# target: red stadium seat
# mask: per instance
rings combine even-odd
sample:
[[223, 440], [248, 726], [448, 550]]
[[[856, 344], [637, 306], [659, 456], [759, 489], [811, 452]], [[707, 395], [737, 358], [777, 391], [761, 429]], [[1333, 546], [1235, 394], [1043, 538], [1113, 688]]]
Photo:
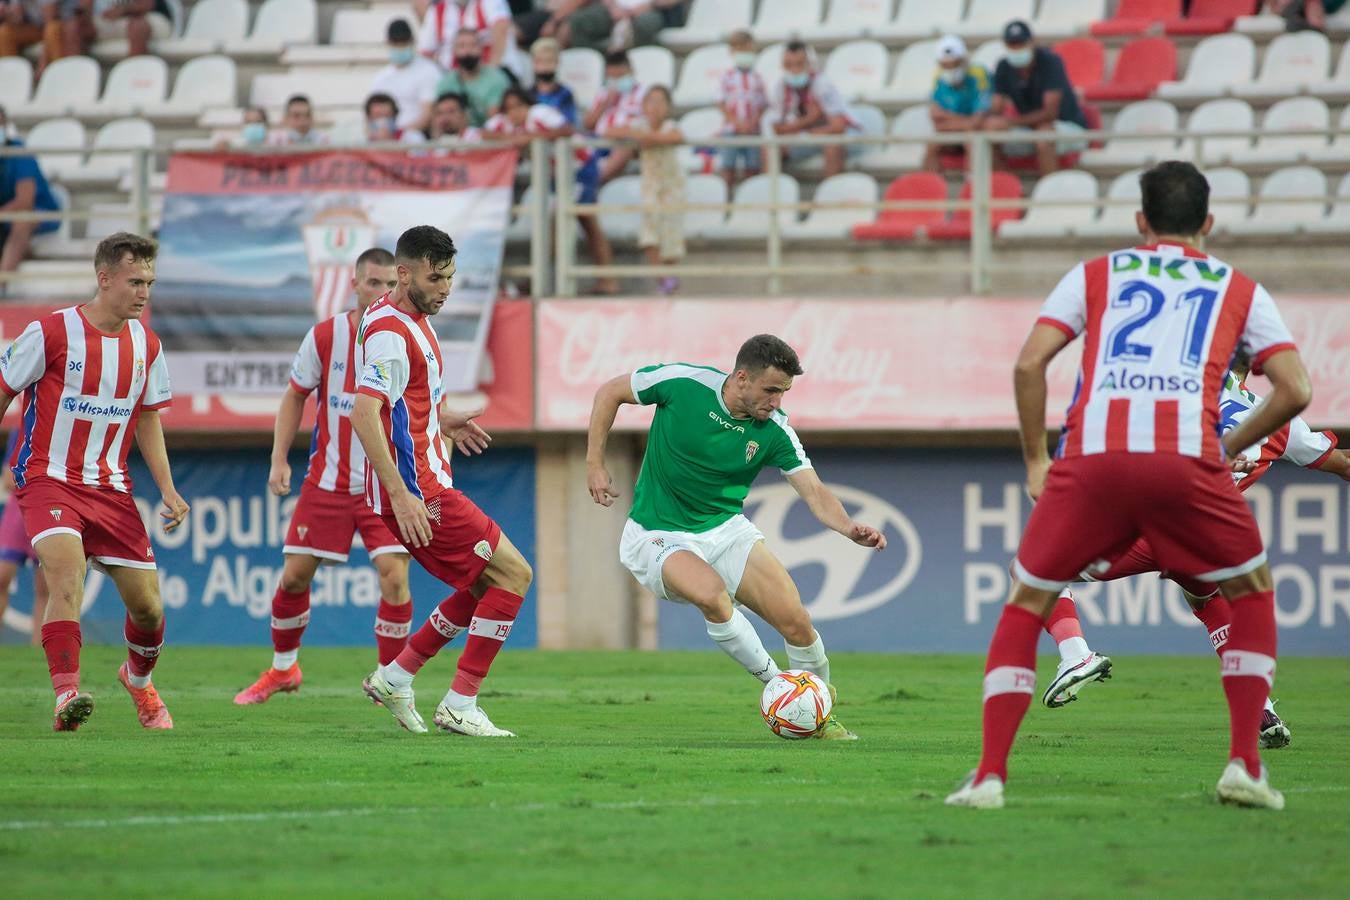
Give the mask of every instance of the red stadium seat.
[[[928, 236], [935, 240], [969, 240], [972, 233], [972, 210], [956, 210], [950, 219], [930, 226], [927, 230]], [[991, 173], [991, 194], [994, 199], [1019, 199], [1023, 196], [1020, 178], [1010, 172], [996, 171]], [[991, 227], [996, 232], [1002, 222], [1023, 217], [1023, 209], [991, 209]], [[971, 183], [967, 180], [959, 193], [958, 200], [970, 200], [972, 193]]]
[[[943, 221], [946, 211], [938, 209], [886, 210], [882, 209], [876, 222], [856, 225], [853, 229], [853, 237], [858, 240], [909, 240], [915, 238], [917, 233]], [[897, 178], [886, 188], [884, 201], [945, 201], [948, 197], [947, 181], [939, 174], [928, 172], [917, 172], [903, 175]]]
[[1128, 36], [1142, 34], [1163, 23], [1181, 18], [1182, 6], [1181, 0], [1120, 0], [1112, 19], [1093, 23], [1090, 28], [1090, 33], [1095, 36]]
[[1098, 101], [1108, 100], [1125, 101], [1144, 99], [1150, 96], [1161, 82], [1175, 80], [1177, 72], [1176, 47], [1170, 39], [1163, 37], [1150, 37], [1132, 41], [1123, 48], [1118, 57], [1109, 82], [1087, 89], [1085, 95], [1089, 100]]
[[1091, 87], [1101, 84], [1105, 79], [1105, 48], [1100, 41], [1089, 37], [1062, 41], [1054, 45], [1053, 50], [1062, 58], [1069, 80], [1080, 93]]
[[1217, 34], [1229, 31], [1238, 17], [1255, 14], [1260, 4], [1255, 0], [1192, 0], [1187, 17], [1173, 19], [1165, 23], [1165, 33], [1173, 35], [1190, 35], [1195, 36]]

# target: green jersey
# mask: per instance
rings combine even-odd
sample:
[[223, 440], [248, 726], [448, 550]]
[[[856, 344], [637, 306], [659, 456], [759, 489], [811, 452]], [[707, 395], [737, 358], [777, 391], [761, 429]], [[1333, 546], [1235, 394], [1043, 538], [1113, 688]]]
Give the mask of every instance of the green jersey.
[[704, 533], [740, 513], [751, 485], [764, 466], [772, 464], [788, 475], [812, 466], [794, 430], [789, 426], [785, 412], [777, 411], [766, 421], [732, 417], [722, 398], [722, 388], [729, 375], [714, 368], [677, 363], [643, 367], [631, 376], [632, 391], [640, 404], [657, 406], [629, 517], [646, 529]]

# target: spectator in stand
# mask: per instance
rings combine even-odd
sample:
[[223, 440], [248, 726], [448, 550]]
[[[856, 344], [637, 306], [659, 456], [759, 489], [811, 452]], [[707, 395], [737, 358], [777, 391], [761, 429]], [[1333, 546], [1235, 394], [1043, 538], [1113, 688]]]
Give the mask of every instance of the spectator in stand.
[[308, 144], [321, 145], [329, 143], [327, 136], [314, 130], [312, 106], [307, 96], [297, 94], [287, 99], [283, 121], [283, 130], [273, 132], [268, 136], [267, 145], [275, 146], [304, 145]]
[[[850, 115], [839, 91], [827, 78], [812, 68], [810, 50], [802, 41], [793, 40], [785, 46], [782, 57], [783, 77], [775, 86], [771, 99], [771, 113], [774, 117], [774, 133], [781, 135], [808, 134], [840, 134], [861, 132], [860, 128]], [[785, 155], [789, 161], [799, 161], [822, 152], [825, 178], [840, 173], [844, 166], [846, 151], [844, 145], [791, 147]]]
[[157, 13], [167, 21], [172, 22], [172, 12], [166, 0], [59, 0], [59, 13], [63, 30], [63, 55], [85, 55], [96, 39], [125, 37], [128, 42], [128, 56], [145, 55], [154, 30], [148, 17], [150, 13]]
[[534, 81], [534, 102], [556, 108], [574, 129], [578, 124], [578, 113], [575, 99], [572, 91], [558, 80], [557, 71], [559, 62], [560, 46], [557, 40], [552, 38], [540, 38], [531, 47]]
[[481, 46], [478, 34], [462, 28], [456, 35], [454, 41], [455, 54], [454, 59], [455, 67], [441, 78], [436, 89], [437, 97], [446, 93], [455, 93], [467, 96], [470, 103], [470, 119], [475, 126], [482, 126], [498, 112], [504, 94], [512, 85], [511, 78], [500, 67], [483, 62], [480, 54]]
[[59, 59], [63, 54], [62, 28], [59, 16], [59, 3], [55, 0], [0, 0], [0, 57], [20, 55], [27, 47], [39, 42], [43, 44], [43, 64]]
[[517, 40], [520, 45], [532, 47], [541, 38], [561, 38], [566, 31], [566, 22], [572, 14], [587, 4], [590, 0], [546, 0], [535, 8], [517, 14], [514, 18]]
[[268, 118], [265, 110], [260, 107], [249, 107], [244, 111], [241, 129], [231, 137], [217, 137], [214, 148], [218, 151], [225, 151], [235, 147], [261, 147], [268, 143]]
[[399, 108], [394, 98], [386, 94], [372, 94], [367, 99], [364, 106], [367, 141], [371, 143], [397, 141], [408, 143], [423, 143], [426, 138], [421, 131], [411, 128], [405, 129], [398, 127]]
[[481, 129], [469, 125], [468, 113], [469, 105], [468, 99], [461, 94], [448, 93], [438, 96], [433, 106], [428, 138], [433, 141], [453, 141], [480, 142], [483, 138]]
[[455, 42], [456, 35], [466, 30], [475, 34], [481, 45], [477, 54], [483, 62], [511, 70], [517, 79], [524, 74], [509, 8], [505, 0], [436, 0], [427, 10], [419, 32], [417, 46], [419, 51], [446, 70], [455, 69], [455, 58], [462, 55]]
[[[507, 91], [502, 100], [502, 111], [488, 122], [484, 130], [486, 140], [494, 140], [517, 144], [523, 148], [536, 138], [550, 139], [568, 137], [575, 131], [555, 108], [541, 104], [532, 104], [529, 94], [521, 88], [513, 87]], [[577, 219], [587, 239], [595, 265], [610, 266], [613, 261], [612, 249], [594, 214], [580, 214]], [[597, 179], [585, 175], [588, 169], [594, 174], [594, 167], [590, 163], [590, 151], [577, 149], [578, 166], [577, 179], [579, 190], [577, 201], [585, 204], [596, 203], [598, 191]], [[595, 291], [601, 294], [614, 294], [617, 290], [617, 285], [613, 278], [601, 278], [596, 280]]]
[[1328, 14], [1335, 14], [1346, 5], [1347, 0], [1279, 0], [1271, 5], [1273, 10], [1285, 18], [1287, 31], [1314, 30], [1325, 33]]
[[1042, 175], [1058, 170], [1060, 156], [1086, 149], [1087, 141], [1073, 136], [1086, 131], [1087, 123], [1061, 58], [1051, 49], [1034, 45], [1032, 32], [1026, 22], [1014, 19], [1004, 29], [1005, 56], [999, 63], [994, 76], [994, 92], [989, 115], [983, 123], [985, 130], [1032, 130], [1058, 134], [1059, 140], [1038, 140], [1034, 143], [1004, 143], [995, 157], [1025, 158], [1036, 156]]
[[[748, 31], [738, 30], [729, 37], [729, 45], [734, 66], [721, 76], [719, 87], [719, 102], [723, 117], [722, 134], [726, 136], [760, 136], [763, 115], [769, 104], [764, 80], [754, 68], [756, 56], [753, 38]], [[721, 150], [721, 166], [723, 175], [729, 188], [734, 187], [738, 179], [738, 167], [745, 177], [757, 174], [762, 168], [761, 150], [753, 147], [726, 147]]]
[[[614, 130], [613, 137], [633, 139], [640, 145], [641, 190], [643, 210], [638, 242], [651, 266], [676, 263], [685, 257], [684, 212], [670, 210], [685, 203], [685, 176], [678, 157], [678, 147], [684, 139], [675, 120], [671, 118], [671, 98], [665, 86], [653, 85], [643, 98], [643, 116], [633, 120], [626, 128]], [[679, 279], [666, 275], [659, 283], [659, 293], [668, 296], [679, 288]]]
[[[13, 272], [26, 255], [34, 235], [55, 232], [59, 226], [59, 221], [16, 221], [4, 219], [6, 213], [58, 212], [60, 208], [35, 158], [27, 155], [14, 156], [0, 156], [0, 272]], [[0, 106], [0, 133], [5, 147], [23, 147], [23, 141], [13, 135], [4, 108]], [[4, 294], [5, 282], [0, 282], [0, 294]]]
[[[632, 121], [642, 115], [642, 102], [646, 89], [635, 78], [627, 53], [621, 50], [607, 54], [605, 61], [605, 80], [603, 89], [598, 93], [583, 120], [584, 130], [606, 138], [611, 130], [625, 128]], [[634, 156], [630, 148], [616, 148], [611, 150], [601, 150], [600, 182], [605, 184], [621, 173]]]
[[571, 46], [591, 48], [601, 52], [625, 49], [630, 47], [654, 44], [661, 28], [666, 27], [666, 19], [662, 9], [678, 5], [678, 0], [593, 0], [570, 15], [567, 21]]
[[[992, 100], [990, 75], [982, 66], [969, 64], [966, 45], [961, 38], [954, 35], [947, 35], [939, 40], [937, 50], [938, 71], [935, 76], [930, 106], [930, 114], [935, 130], [940, 133], [979, 131], [983, 128]], [[965, 151], [961, 145], [927, 144], [923, 168], [935, 173], [941, 170], [941, 157], [945, 155], [959, 156]]]
[[433, 62], [417, 54], [413, 45], [413, 33], [410, 25], [405, 19], [396, 19], [389, 24], [387, 31], [387, 43], [390, 63], [377, 73], [372, 82], [372, 94], [386, 94], [393, 98], [400, 110], [396, 128], [404, 130], [412, 129], [425, 130], [429, 122], [431, 103], [437, 95], [436, 88], [442, 74], [441, 69]]

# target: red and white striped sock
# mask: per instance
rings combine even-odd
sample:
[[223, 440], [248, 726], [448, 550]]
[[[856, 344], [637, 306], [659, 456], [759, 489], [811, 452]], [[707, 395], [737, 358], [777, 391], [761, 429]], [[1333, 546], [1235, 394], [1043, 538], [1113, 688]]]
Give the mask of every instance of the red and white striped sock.
[[480, 601], [468, 590], [460, 590], [441, 603], [432, 612], [425, 623], [408, 639], [407, 644], [392, 662], [385, 665], [385, 677], [390, 686], [399, 689], [411, 683], [412, 679], [425, 663], [461, 632], [469, 627], [476, 607]]
[[1057, 645], [1063, 661], [1076, 663], [1091, 653], [1090, 649], [1084, 638], [1074, 599], [1066, 588], [1059, 598], [1044, 626]]
[[278, 588], [272, 602], [272, 626], [271, 631], [274, 650], [273, 669], [286, 670], [295, 665], [303, 633], [310, 620], [310, 592], [308, 588], [300, 592], [291, 593]]
[[395, 659], [407, 644], [413, 612], [413, 604], [409, 601], [397, 604], [382, 598], [379, 605], [374, 628], [380, 666], [385, 665]]
[[129, 681], [133, 687], [142, 689], [150, 685], [151, 673], [156, 664], [163, 643], [164, 621], [162, 617], [158, 626], [153, 630], [144, 630], [135, 625], [129, 614], [125, 617], [124, 630], [124, 638], [128, 651], [128, 661]]
[[479, 601], [469, 627], [465, 650], [460, 657], [456, 674], [445, 700], [451, 708], [464, 709], [474, 706], [481, 683], [488, 673], [494, 659], [508, 637], [523, 602], [523, 597], [499, 588], [489, 588]]
[[79, 691], [80, 648], [83, 643], [79, 621], [57, 620], [48, 622], [42, 626], [41, 633], [42, 646], [47, 659], [49, 672], [58, 703], [68, 695]]
[[983, 702], [983, 746], [982, 755], [974, 783], [978, 784], [986, 776], [992, 774], [1007, 782], [1007, 759], [1021, 721], [1030, 705], [1035, 688], [1035, 658], [1036, 644], [1043, 626], [1042, 618], [1021, 607], [1009, 604], [1005, 607], [992, 639], [988, 654], [984, 679]]
[[1231, 741], [1230, 759], [1242, 759], [1249, 773], [1255, 778], [1260, 776], [1259, 738], [1261, 715], [1272, 685], [1276, 667], [1277, 632], [1275, 620], [1273, 591], [1262, 591], [1235, 598], [1231, 601], [1232, 617], [1227, 643], [1222, 653], [1222, 681], [1230, 712]]

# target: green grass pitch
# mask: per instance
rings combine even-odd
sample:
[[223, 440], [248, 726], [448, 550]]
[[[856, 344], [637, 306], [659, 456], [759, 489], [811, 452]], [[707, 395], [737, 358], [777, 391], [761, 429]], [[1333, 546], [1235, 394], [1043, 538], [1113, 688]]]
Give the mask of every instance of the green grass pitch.
[[[1007, 808], [999, 812], [947, 809], [941, 800], [978, 757], [981, 660], [971, 656], [834, 655], [840, 717], [863, 737], [855, 745], [777, 740], [758, 719], [756, 685], [720, 653], [505, 653], [484, 690], [484, 708], [520, 738], [496, 741], [406, 733], [359, 693], [374, 650], [304, 650], [304, 689], [258, 707], [236, 708], [230, 700], [268, 661], [265, 649], [168, 647], [155, 676], [178, 725], [172, 733], [143, 733], [115, 676], [122, 650], [85, 647], [83, 686], [96, 696], [95, 716], [77, 735], [50, 732], [51, 695], [41, 654], [29, 648], [1, 648], [0, 870], [5, 897], [362, 896], [1091, 897], [1104, 895], [1218, 897], [1261, 893], [1292, 897], [1343, 897], [1350, 893], [1350, 660], [1281, 660], [1276, 693], [1295, 736], [1291, 747], [1265, 755], [1288, 804], [1283, 814], [1220, 807], [1211, 794], [1227, 753], [1226, 713], [1213, 656], [1117, 658], [1116, 677], [1060, 711], [1032, 705], [1013, 756]], [[419, 706], [428, 720], [454, 669], [447, 653], [421, 674]], [[1043, 683], [1054, 663], [1046, 656], [1039, 667]]]

